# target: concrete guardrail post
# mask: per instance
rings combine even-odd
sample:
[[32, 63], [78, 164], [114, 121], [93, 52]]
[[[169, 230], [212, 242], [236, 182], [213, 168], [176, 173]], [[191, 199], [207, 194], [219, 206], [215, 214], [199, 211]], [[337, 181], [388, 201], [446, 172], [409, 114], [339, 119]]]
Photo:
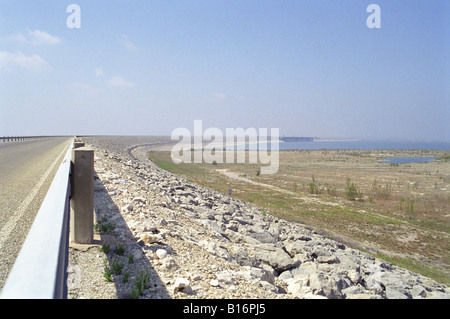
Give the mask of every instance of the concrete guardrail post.
[[74, 243], [83, 244], [89, 244], [93, 242], [94, 198], [94, 152], [92, 149], [85, 147], [79, 147], [72, 150], [72, 184], [70, 206], [70, 241]]
[[76, 141], [74, 143], [74, 149], [81, 148], [79, 147], [84, 147], [85, 145], [85, 143], [84, 142]]

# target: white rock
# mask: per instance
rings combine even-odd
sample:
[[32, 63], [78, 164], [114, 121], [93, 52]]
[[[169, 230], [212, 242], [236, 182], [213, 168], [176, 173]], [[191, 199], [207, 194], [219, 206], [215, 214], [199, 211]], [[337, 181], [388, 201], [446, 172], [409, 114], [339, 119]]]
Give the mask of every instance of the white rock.
[[159, 259], [163, 259], [167, 257], [168, 256], [168, 252], [166, 250], [162, 249], [158, 249], [156, 252], [156, 254]]
[[134, 196], [133, 201], [138, 202], [145, 204], [146, 203], [146, 199], [143, 197], [135, 197]]
[[174, 259], [170, 257], [166, 257], [168, 258], [165, 258], [161, 266], [163, 268], [170, 271], [178, 269], [178, 267]]
[[162, 241], [162, 240], [161, 236], [157, 235], [144, 234], [139, 238], [146, 244], [151, 244]]
[[286, 280], [287, 285], [288, 283], [287, 290], [294, 298], [304, 299], [306, 294], [311, 292], [311, 288], [308, 285], [308, 278], [306, 277], [304, 278], [293, 278]]
[[188, 294], [192, 292], [192, 290], [190, 286], [190, 282], [188, 279], [184, 278], [177, 278], [174, 285], [173, 290], [174, 288], [174, 292], [176, 292], [180, 291]]
[[232, 273], [228, 271], [225, 271], [221, 272], [216, 274], [216, 275], [219, 282], [226, 286], [229, 286], [235, 284], [235, 280]]
[[130, 204], [126, 204], [128, 205], [123, 206], [121, 210], [124, 213], [129, 213], [133, 211], [133, 206]]

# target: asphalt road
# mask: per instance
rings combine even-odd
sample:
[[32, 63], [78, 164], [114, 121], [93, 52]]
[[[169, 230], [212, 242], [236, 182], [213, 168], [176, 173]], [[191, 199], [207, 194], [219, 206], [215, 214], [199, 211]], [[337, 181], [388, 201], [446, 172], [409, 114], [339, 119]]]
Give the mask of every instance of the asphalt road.
[[0, 143], [0, 290], [4, 284], [31, 226], [55, 174], [67, 150], [71, 137], [55, 137], [53, 138], [42, 138], [24, 141]]

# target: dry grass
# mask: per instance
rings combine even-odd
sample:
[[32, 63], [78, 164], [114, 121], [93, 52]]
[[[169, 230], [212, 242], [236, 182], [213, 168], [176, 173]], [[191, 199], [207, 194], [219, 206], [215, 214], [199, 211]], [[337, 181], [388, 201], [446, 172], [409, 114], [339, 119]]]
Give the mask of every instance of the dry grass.
[[[190, 180], [228, 194], [228, 189], [233, 189], [233, 196], [249, 202], [274, 215], [293, 221], [303, 223], [316, 230], [350, 245], [378, 256], [401, 266], [423, 274], [443, 283], [450, 284], [450, 243], [449, 239], [450, 223], [450, 162], [446, 161], [393, 165], [378, 163], [386, 156], [442, 156], [444, 152], [414, 151], [306, 150], [302, 151], [280, 151], [280, 167], [277, 174], [269, 175], [259, 175], [259, 164], [172, 164], [169, 152], [149, 152], [150, 158], [161, 167]], [[353, 193], [349, 194], [351, 185]]]

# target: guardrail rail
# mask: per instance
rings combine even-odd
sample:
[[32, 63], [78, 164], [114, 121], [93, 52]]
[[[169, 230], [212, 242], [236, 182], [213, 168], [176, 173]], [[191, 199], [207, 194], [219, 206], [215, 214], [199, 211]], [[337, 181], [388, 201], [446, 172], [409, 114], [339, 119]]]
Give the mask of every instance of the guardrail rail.
[[72, 139], [64, 158], [54, 178], [16, 260], [14, 265], [0, 294], [0, 299], [67, 299], [67, 273], [69, 238], [69, 224], [71, 185], [70, 181], [71, 167], [71, 160], [74, 143]]
[[20, 141], [32, 139], [50, 137], [48, 136], [0, 136], [0, 141], [3, 142], [7, 142]]

